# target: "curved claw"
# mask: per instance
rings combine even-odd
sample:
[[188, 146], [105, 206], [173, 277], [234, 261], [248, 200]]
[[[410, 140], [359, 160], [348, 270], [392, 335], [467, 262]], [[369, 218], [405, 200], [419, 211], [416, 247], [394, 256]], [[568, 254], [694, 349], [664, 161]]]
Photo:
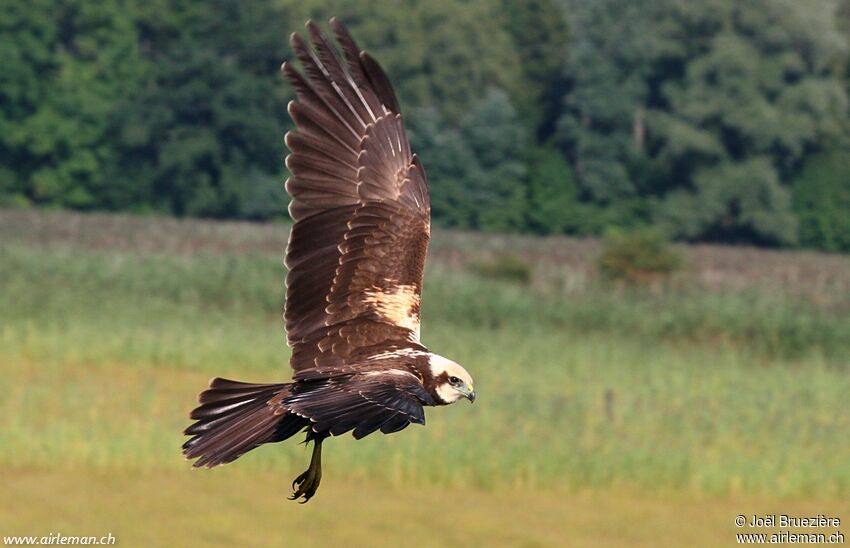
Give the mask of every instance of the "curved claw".
[[321, 468], [321, 440], [317, 440], [315, 443], [311, 460], [310, 465], [307, 470], [298, 476], [292, 483], [293, 494], [288, 498], [291, 500], [296, 500], [302, 497], [305, 499], [299, 503], [303, 504], [310, 500], [315, 494], [320, 484], [322, 475]]
[[321, 474], [312, 469], [308, 469], [293, 481], [293, 485], [294, 493], [288, 498], [291, 500], [296, 500], [302, 497], [305, 499], [299, 503], [303, 504], [310, 500], [315, 494], [319, 486], [321, 478]]
[[[291, 489], [292, 488], [294, 492], [297, 488], [297, 486], [300, 486], [304, 481], [306, 477], [307, 473], [307, 471], [305, 471], [298, 476], [294, 479], [291, 485]], [[294, 500], [292, 497], [289, 499]]]

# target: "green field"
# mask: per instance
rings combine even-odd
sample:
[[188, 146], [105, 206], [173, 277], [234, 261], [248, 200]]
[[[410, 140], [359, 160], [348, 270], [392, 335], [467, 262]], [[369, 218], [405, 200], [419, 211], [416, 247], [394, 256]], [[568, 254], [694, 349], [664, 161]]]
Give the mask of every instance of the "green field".
[[[0, 398], [1, 534], [99, 534], [111, 531], [123, 545], [307, 544], [320, 546], [349, 539], [353, 545], [386, 544], [413, 536], [427, 544], [584, 545], [588, 543], [663, 545], [732, 543], [736, 514], [804, 511], [850, 517], [847, 501], [850, 494], [850, 377], [850, 261], [847, 257], [700, 247], [683, 249], [688, 267], [667, 284], [639, 291], [605, 284], [593, 272], [596, 243], [436, 233], [424, 297], [423, 340], [429, 347], [462, 363], [476, 378], [477, 403], [427, 411], [428, 427], [412, 427], [397, 435], [334, 439], [327, 447], [324, 484], [306, 508], [285, 501], [291, 479], [305, 467], [310, 455], [297, 443], [264, 447], [219, 470], [193, 472], [180, 455], [181, 433], [197, 393], [213, 375], [266, 383], [289, 376], [280, 312], [286, 227], [0, 211], [0, 364], [4, 380]], [[529, 266], [529, 281], [500, 281], [479, 266], [507, 253]]]

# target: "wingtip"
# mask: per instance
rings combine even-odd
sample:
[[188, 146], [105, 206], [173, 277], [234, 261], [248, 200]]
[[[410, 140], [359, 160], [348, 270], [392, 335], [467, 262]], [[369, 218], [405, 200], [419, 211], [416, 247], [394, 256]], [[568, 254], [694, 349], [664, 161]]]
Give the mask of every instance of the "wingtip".
[[308, 33], [310, 37], [312, 43], [317, 47], [323, 43], [327, 42], [327, 38], [321, 27], [311, 20], [312, 21], [308, 21]]
[[304, 42], [300, 35], [296, 32], [292, 32], [289, 37], [290, 46], [293, 50], [297, 51], [297, 49], [304, 44]]
[[305, 28], [311, 33], [320, 32], [320, 28], [312, 19], [308, 19], [308, 20], [305, 24]]
[[281, 71], [287, 79], [291, 80], [299, 77], [298, 72], [290, 61], [287, 60], [282, 63], [281, 67]]

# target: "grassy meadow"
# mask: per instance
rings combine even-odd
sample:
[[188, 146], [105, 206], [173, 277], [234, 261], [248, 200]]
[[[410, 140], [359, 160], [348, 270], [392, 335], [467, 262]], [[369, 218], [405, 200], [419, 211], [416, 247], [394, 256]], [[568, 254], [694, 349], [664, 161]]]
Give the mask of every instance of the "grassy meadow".
[[[398, 435], [334, 439], [326, 446], [324, 482], [316, 498], [303, 508], [285, 500], [291, 480], [306, 467], [310, 454], [297, 442], [266, 446], [214, 471], [193, 471], [180, 455], [181, 433], [198, 392], [213, 375], [266, 383], [289, 377], [288, 358], [281, 318], [286, 225], [185, 221], [122, 216], [0, 211], [0, 481], [0, 533], [5, 534], [114, 534], [123, 545], [262, 545], [395, 544], [413, 537], [433, 546], [459, 542], [487, 545], [722, 545], [734, 542], [736, 514], [810, 512], [850, 519], [850, 375], [850, 257], [708, 246], [681, 247], [686, 267], [665, 283], [636, 290], [603, 281], [595, 271], [598, 242], [435, 232], [423, 302], [423, 341], [435, 351], [461, 362], [476, 378], [477, 402], [427, 411], [427, 428], [412, 426]], [[506, 256], [526, 269], [522, 276], [506, 275], [497, 267]]]

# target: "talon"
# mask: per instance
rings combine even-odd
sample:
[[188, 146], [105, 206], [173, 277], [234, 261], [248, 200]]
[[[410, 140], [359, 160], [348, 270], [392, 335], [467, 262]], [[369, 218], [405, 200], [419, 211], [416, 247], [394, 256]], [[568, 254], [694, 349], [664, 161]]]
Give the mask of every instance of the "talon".
[[288, 498], [291, 500], [296, 500], [303, 497], [304, 501], [299, 501], [300, 504], [304, 504], [314, 496], [320, 484], [322, 475], [321, 470], [321, 439], [314, 440], [314, 447], [310, 465], [307, 470], [298, 476], [292, 483], [293, 494]]
[[294, 491], [298, 488], [295, 486], [300, 486], [304, 481], [306, 477], [307, 472], [305, 470], [305, 472], [296, 477], [293, 481], [291, 487]]

